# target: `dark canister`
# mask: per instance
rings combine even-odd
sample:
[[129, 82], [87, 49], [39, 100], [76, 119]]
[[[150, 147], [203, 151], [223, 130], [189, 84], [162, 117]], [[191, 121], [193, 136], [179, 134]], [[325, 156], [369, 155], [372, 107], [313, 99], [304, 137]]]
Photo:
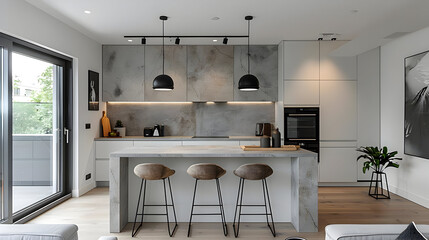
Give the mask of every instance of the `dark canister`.
[[270, 146], [270, 137], [266, 136], [262, 136], [260, 139], [260, 147], [263, 148], [269, 148]]
[[272, 147], [276, 148], [280, 148], [281, 146], [281, 136], [280, 132], [278, 128], [276, 128], [276, 129], [272, 131]]

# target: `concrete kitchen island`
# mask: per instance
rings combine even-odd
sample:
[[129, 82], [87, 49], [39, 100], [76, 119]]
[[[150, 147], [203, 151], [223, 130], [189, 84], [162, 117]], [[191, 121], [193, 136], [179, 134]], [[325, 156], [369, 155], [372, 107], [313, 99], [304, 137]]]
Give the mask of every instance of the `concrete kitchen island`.
[[[120, 232], [128, 222], [133, 220], [140, 180], [133, 173], [134, 166], [140, 163], [151, 162], [156, 162], [164, 164], [176, 170], [176, 174], [171, 177], [175, 204], [179, 222], [187, 222], [189, 215], [190, 201], [192, 197], [193, 179], [186, 174], [186, 168], [195, 163], [202, 162], [216, 163], [227, 170], [227, 174], [220, 179], [227, 217], [227, 222], [232, 222], [239, 179], [231, 171], [244, 163], [267, 163], [273, 168], [274, 174], [267, 179], [273, 206], [274, 221], [292, 222], [297, 232], [318, 232], [318, 175], [317, 154], [306, 150], [290, 151], [244, 151], [238, 146], [176, 146], [160, 147], [141, 147], [127, 148], [110, 154], [110, 169], [109, 173], [110, 185], [110, 232]], [[208, 199], [208, 195], [215, 192], [209, 184], [199, 192], [205, 195], [197, 195], [200, 199], [205, 197], [212, 202], [215, 198]], [[262, 196], [260, 185], [255, 185], [254, 190], [258, 189], [258, 194]], [[156, 189], [148, 189], [148, 194], [155, 195]], [[148, 195], [149, 201], [156, 201], [152, 196]], [[265, 221], [263, 217], [259, 222]]]

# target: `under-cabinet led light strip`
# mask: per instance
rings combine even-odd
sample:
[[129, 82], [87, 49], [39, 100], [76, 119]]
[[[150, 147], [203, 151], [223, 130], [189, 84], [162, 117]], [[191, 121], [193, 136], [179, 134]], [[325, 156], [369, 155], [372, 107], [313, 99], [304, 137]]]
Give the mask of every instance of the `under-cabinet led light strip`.
[[187, 104], [198, 103], [215, 104], [219, 103], [236, 104], [271, 104], [275, 102], [271, 101], [236, 101], [216, 102], [212, 101], [202, 102], [133, 102], [111, 101], [106, 102], [109, 104]]

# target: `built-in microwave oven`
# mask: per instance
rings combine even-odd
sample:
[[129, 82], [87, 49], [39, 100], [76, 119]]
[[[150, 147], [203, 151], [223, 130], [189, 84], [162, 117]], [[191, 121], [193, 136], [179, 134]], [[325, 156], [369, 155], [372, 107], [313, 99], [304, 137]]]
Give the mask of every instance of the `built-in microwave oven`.
[[285, 130], [284, 143], [286, 145], [299, 145], [303, 148], [314, 152], [319, 153], [319, 108], [311, 107], [296, 107], [292, 108], [284, 108], [284, 132]]

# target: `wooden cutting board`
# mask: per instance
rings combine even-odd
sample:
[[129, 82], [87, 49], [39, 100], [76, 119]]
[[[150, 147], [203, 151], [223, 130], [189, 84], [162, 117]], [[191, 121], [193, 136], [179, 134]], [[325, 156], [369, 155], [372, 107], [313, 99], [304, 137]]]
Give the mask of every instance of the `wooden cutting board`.
[[262, 148], [259, 146], [239, 146], [245, 151], [296, 151], [300, 149], [300, 146], [298, 145], [283, 145], [279, 148]]

